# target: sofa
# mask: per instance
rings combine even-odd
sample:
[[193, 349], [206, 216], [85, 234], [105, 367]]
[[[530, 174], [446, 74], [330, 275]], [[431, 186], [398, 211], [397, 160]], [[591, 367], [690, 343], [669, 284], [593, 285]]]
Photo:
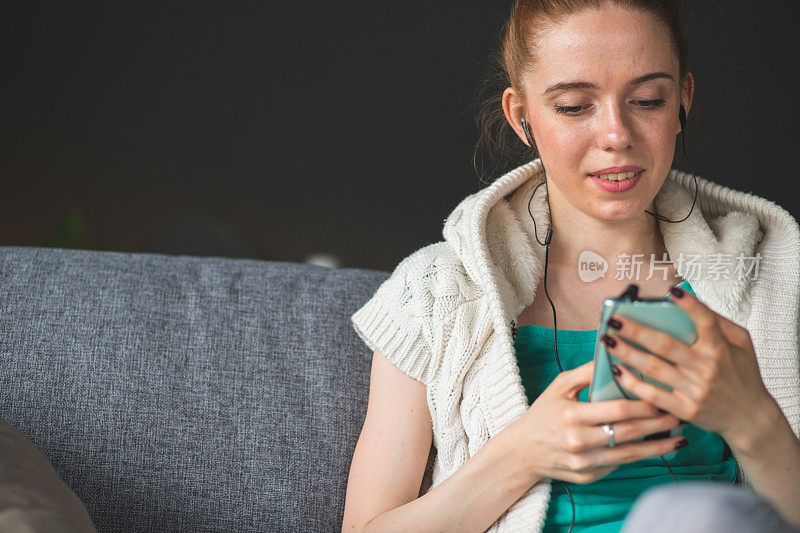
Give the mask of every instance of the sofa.
[[[370, 297], [390, 273], [358, 268], [334, 269], [292, 262], [16, 246], [0, 246], [0, 354], [3, 358], [0, 477], [0, 531], [192, 531], [340, 531], [349, 466], [366, 412], [372, 353], [353, 330], [349, 316]], [[433, 445], [421, 493], [428, 487], [435, 451]]]

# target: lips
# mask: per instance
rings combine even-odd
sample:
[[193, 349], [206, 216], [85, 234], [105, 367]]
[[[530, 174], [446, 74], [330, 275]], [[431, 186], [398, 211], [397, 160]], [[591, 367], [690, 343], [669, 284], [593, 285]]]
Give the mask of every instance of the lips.
[[610, 193], [623, 193], [629, 191], [637, 184], [641, 177], [643, 171], [640, 171], [630, 178], [622, 180], [612, 180], [602, 177], [594, 176], [590, 176], [592, 182], [593, 182], [604, 191]]
[[615, 174], [629, 172], [638, 172], [644, 170], [643, 167], [632, 165], [628, 165], [624, 166], [618, 166], [610, 167], [594, 171], [590, 173], [590, 175], [597, 176], [603, 174]]

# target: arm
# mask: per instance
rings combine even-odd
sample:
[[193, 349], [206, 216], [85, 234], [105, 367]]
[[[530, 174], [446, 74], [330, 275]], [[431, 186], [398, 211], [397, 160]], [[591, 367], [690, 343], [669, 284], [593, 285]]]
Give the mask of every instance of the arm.
[[355, 449], [348, 478], [342, 531], [361, 531], [372, 518], [412, 500], [418, 496], [432, 441], [432, 427], [426, 399], [426, 386], [407, 376], [390, 362], [376, 349], [372, 361], [368, 406], [365, 421]]
[[740, 432], [730, 439], [729, 446], [749, 478], [756, 492], [772, 504], [787, 521], [800, 528], [800, 508], [797, 504], [800, 500], [800, 442], [774, 399], [768, 395], [765, 407], [755, 410], [756, 416], [751, 417], [751, 423], [741, 427]]
[[365, 423], [355, 451], [348, 482], [343, 531], [485, 531], [539, 479], [524, 462], [511, 430], [514, 424], [490, 440], [456, 472], [420, 498], [419, 491], [431, 444], [432, 430], [424, 385], [408, 377], [376, 350], [373, 360], [369, 403]]
[[515, 459], [513, 443], [509, 431], [503, 431], [489, 441], [455, 473], [421, 497], [377, 517], [367, 524], [366, 531], [429, 531], [433, 532], [450, 531], [464, 532], [469, 531], [484, 532], [540, 478], [529, 476], [521, 467], [521, 463]]
[[47, 456], [29, 439], [4, 419], [0, 419], [0, 531], [93, 532], [97, 531], [83, 503], [77, 495], [60, 477]]

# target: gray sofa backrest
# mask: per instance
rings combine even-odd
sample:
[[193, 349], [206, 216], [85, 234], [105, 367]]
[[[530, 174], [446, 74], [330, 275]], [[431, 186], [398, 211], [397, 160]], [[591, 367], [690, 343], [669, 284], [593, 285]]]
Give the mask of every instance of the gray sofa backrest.
[[81, 498], [99, 531], [340, 531], [349, 464], [366, 411], [372, 354], [353, 331], [349, 318], [374, 292], [389, 273], [359, 269], [331, 269], [297, 263], [205, 257], [0, 246], [0, 356], [4, 364], [0, 380], [0, 415], [27, 436], [46, 454], [65, 483]]

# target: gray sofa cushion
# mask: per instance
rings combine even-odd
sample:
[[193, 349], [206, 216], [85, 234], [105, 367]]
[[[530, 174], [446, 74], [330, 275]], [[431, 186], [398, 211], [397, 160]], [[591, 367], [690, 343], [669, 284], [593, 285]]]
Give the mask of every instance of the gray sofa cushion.
[[222, 258], [0, 246], [0, 355], [4, 359], [0, 380], [0, 414], [44, 452], [62, 479], [80, 497], [99, 531], [340, 531], [349, 466], [366, 410], [372, 354], [353, 330], [348, 317], [367, 300], [390, 273], [358, 269], [332, 269], [296, 263]]

